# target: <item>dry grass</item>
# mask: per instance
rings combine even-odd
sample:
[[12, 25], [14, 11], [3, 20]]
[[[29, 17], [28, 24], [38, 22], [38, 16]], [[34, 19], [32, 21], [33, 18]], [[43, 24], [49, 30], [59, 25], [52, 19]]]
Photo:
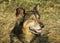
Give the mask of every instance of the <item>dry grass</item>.
[[27, 10], [33, 9], [32, 8], [36, 3], [40, 3], [41, 6], [40, 7], [41, 18], [41, 22], [43, 22], [45, 26], [43, 30], [41, 35], [43, 36], [41, 38], [42, 42], [40, 43], [60, 43], [60, 0], [40, 0], [39, 2], [37, 1], [32, 0], [34, 1], [31, 0], [31, 1], [26, 0], [26, 1], [21, 0], [23, 1], [19, 0], [15, 0], [15, 3], [12, 2], [8, 4], [3, 2], [4, 3], [0, 3], [0, 43], [9, 43], [10, 42], [9, 39], [9, 34], [10, 32], [13, 28], [16, 20], [15, 13], [15, 9], [20, 6], [25, 8]]

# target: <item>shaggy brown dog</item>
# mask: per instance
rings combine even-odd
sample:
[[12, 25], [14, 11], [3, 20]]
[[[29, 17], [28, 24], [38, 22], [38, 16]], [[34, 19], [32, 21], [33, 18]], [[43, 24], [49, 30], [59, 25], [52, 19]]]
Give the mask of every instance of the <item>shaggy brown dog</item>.
[[[19, 23], [17, 22], [16, 25], [13, 30], [11, 31], [11, 34], [10, 37], [11, 37], [11, 43], [40, 43], [40, 33], [41, 33], [43, 27], [44, 27], [43, 23], [40, 22], [40, 15], [38, 11], [39, 11], [39, 5], [36, 5], [32, 11], [27, 11], [25, 12], [25, 10], [21, 9], [21, 11], [19, 10], [20, 8], [17, 10], [17, 12], [20, 12], [16, 14], [17, 17], [20, 18]], [[21, 15], [19, 16], [19, 14]], [[24, 16], [23, 16], [24, 15]], [[21, 17], [21, 18], [20, 17]]]

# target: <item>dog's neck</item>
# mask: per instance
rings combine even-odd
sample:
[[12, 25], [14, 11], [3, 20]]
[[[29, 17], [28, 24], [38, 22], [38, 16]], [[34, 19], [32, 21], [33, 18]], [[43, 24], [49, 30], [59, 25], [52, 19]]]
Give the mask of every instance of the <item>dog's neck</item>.
[[22, 39], [22, 43], [35, 43], [33, 42], [38, 43], [40, 42], [40, 35], [37, 35], [33, 34], [35, 35], [29, 34], [25, 34], [21, 37], [24, 37]]
[[26, 35], [25, 36], [25, 40], [30, 43], [31, 41], [35, 36], [33, 35], [28, 35], [30, 34]]
[[23, 31], [25, 40], [28, 42], [29, 42], [36, 36], [30, 32], [26, 31], [26, 33], [24, 29]]

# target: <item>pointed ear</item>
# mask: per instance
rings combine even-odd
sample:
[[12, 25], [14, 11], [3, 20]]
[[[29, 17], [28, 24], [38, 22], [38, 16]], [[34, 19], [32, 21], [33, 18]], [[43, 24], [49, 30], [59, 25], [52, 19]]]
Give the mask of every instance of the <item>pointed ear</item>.
[[39, 11], [40, 7], [39, 3], [38, 5], [37, 3], [36, 6], [35, 5], [34, 10]]
[[25, 11], [25, 9], [19, 7], [19, 8], [16, 9], [16, 14], [17, 18], [19, 15], [22, 16], [24, 15]]
[[40, 19], [40, 11], [39, 13], [40, 8], [40, 4], [36, 4], [36, 5], [33, 9], [34, 13], [38, 15]]

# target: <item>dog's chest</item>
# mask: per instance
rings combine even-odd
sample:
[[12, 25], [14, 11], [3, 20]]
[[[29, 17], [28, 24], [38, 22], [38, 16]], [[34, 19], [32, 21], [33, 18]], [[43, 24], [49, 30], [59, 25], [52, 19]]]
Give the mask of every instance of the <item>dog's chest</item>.
[[24, 36], [26, 41], [30, 43], [30, 41], [36, 36], [32, 35], [26, 35]]

